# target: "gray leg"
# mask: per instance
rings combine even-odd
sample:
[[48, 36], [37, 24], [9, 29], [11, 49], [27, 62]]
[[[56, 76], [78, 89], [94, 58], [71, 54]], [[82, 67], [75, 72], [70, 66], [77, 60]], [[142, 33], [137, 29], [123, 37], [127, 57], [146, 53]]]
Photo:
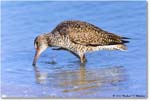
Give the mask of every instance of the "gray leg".
[[83, 63], [87, 62], [87, 60], [85, 56], [85, 54], [81, 55], [80, 54], [80, 59], [81, 63]]

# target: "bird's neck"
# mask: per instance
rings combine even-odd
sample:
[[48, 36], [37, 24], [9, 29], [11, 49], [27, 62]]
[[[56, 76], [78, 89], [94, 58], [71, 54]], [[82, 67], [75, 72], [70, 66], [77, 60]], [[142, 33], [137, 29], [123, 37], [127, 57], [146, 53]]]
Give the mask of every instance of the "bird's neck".
[[55, 46], [53, 47], [57, 46], [61, 46], [62, 42], [62, 39], [60, 35], [57, 35], [49, 33], [50, 34], [45, 34], [46, 39], [47, 37], [48, 45], [52, 47]]

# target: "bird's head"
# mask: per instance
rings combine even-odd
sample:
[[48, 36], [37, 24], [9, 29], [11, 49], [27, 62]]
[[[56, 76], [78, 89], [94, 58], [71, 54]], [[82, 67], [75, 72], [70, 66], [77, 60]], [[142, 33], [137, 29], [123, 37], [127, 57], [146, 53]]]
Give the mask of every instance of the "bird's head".
[[34, 42], [34, 46], [36, 50], [35, 57], [34, 55], [33, 65], [35, 65], [37, 60], [38, 60], [39, 57], [42, 52], [47, 49], [49, 45], [48, 46], [48, 41], [47, 37], [43, 34], [44, 35], [40, 35], [35, 38]]

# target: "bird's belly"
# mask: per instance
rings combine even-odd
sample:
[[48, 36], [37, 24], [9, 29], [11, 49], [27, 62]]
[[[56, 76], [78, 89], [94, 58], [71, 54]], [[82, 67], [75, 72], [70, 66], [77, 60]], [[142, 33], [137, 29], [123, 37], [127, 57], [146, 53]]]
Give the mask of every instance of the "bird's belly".
[[116, 45], [102, 46], [86, 46], [78, 44], [74, 44], [72, 43], [70, 44], [66, 44], [64, 48], [65, 48], [75, 53], [83, 53], [95, 51], [104, 50], [117, 50], [117, 46]]
[[120, 46], [124, 46], [122, 44], [118, 45], [113, 45], [99, 46], [85, 46], [80, 44], [76, 44], [67, 39], [65, 40], [61, 43], [60, 47], [62, 47], [76, 54], [84, 53], [89, 52], [103, 50], [119, 50], [117, 49], [121, 50]]

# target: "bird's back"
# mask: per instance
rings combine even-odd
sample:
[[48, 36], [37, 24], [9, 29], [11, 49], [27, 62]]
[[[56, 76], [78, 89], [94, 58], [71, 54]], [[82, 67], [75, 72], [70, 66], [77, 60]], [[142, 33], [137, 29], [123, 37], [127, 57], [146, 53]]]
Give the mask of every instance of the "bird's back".
[[60, 34], [62, 36], [69, 36], [69, 40], [77, 44], [80, 44], [86, 46], [101, 46], [110, 45], [123, 44], [129, 41], [122, 40], [125, 38], [120, 36], [119, 36], [112, 33], [110, 33], [106, 31], [105, 31], [98, 27], [92, 24], [86, 22], [80, 21], [65, 21], [56, 26], [56, 28], [50, 33], [56, 34]]

